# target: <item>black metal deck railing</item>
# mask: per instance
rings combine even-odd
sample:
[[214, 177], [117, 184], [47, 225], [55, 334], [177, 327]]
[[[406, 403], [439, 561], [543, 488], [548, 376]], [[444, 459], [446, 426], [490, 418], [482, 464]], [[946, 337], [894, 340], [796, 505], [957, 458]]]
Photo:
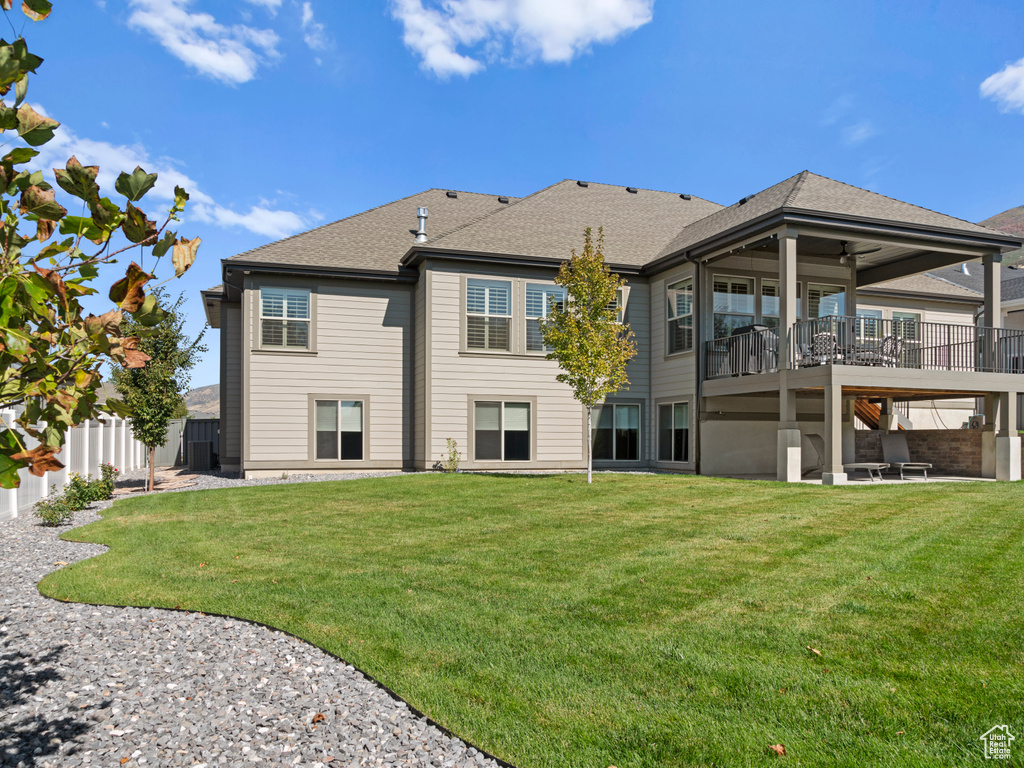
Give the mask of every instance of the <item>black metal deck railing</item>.
[[[795, 323], [790, 333], [791, 366], [796, 369], [824, 365], [852, 365], [942, 371], [1024, 373], [1024, 330], [994, 328], [862, 317], [829, 316]], [[766, 328], [705, 342], [705, 377], [709, 379], [774, 371], [778, 369], [778, 335], [775, 329]]]

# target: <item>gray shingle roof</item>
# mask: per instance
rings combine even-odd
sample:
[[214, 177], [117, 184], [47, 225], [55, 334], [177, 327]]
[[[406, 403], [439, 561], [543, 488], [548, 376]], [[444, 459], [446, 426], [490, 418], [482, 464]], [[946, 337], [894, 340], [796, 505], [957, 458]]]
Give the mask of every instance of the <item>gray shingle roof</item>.
[[[961, 287], [978, 295], [984, 295], [984, 273], [982, 264], [978, 262], [970, 262], [966, 264], [968, 272], [964, 273], [961, 266], [941, 268], [932, 271], [928, 274], [938, 279]], [[1024, 269], [1019, 269], [1012, 267], [1005, 267], [1000, 270], [1001, 275], [1001, 298], [1006, 301], [1024, 298]]]
[[928, 227], [957, 230], [974, 234], [992, 235], [994, 230], [840, 182], [806, 171], [792, 177], [689, 226], [668, 241], [657, 256], [664, 257], [686, 250], [709, 238], [776, 211], [802, 211], [892, 221]]
[[946, 281], [927, 273], [904, 276], [864, 288], [859, 288], [857, 292], [864, 291], [870, 293], [872, 289], [878, 289], [892, 291], [903, 291], [915, 293], [926, 293], [941, 296], [948, 296], [980, 300], [978, 293], [958, 285]]
[[428, 207], [427, 233], [439, 233], [452, 230], [489, 212], [509, 208], [513, 198], [507, 203], [500, 203], [497, 196], [476, 193], [458, 192], [456, 198], [448, 197], [447, 190], [431, 189], [354, 215], [350, 217], [257, 248], [227, 259], [261, 263], [393, 272], [398, 272], [400, 259], [414, 243], [414, 233], [418, 224], [416, 215], [418, 207]]
[[605, 239], [604, 253], [608, 263], [640, 267], [653, 259], [662, 243], [688, 225], [721, 208], [718, 204], [694, 196], [684, 200], [680, 194], [642, 189], [591, 183], [584, 187], [573, 180], [564, 180], [521, 200], [514, 205], [490, 213], [452, 232], [431, 240], [431, 246], [458, 251], [523, 255], [548, 259], [567, 259], [573, 248], [580, 249], [584, 229], [603, 227]]

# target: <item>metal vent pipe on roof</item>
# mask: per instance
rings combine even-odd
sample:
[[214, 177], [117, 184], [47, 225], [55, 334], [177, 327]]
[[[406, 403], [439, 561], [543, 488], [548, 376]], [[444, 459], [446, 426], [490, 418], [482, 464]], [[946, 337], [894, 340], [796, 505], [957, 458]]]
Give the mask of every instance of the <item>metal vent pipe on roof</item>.
[[960, 272], [965, 275], [970, 275], [970, 274], [967, 263], [963, 263], [961, 267]]
[[417, 207], [417, 215], [419, 224], [417, 233], [415, 239], [415, 243], [423, 243], [427, 242], [426, 223], [428, 216], [428, 209], [425, 207]]

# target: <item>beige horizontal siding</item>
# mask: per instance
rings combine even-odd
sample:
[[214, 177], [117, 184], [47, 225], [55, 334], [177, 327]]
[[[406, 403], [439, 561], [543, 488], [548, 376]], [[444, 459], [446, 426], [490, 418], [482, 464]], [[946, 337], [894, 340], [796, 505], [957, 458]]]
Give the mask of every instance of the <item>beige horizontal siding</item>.
[[[367, 438], [364, 462], [403, 462], [409, 426], [409, 406], [412, 384], [407, 364], [413, 348], [411, 333], [411, 288], [347, 280], [324, 280], [304, 284], [316, 292], [314, 327], [316, 355], [252, 350], [250, 354], [249, 397], [249, 462], [308, 460], [309, 456], [309, 394], [320, 394], [344, 398], [368, 396], [368, 417], [364, 423]], [[254, 293], [252, 326], [254, 347], [258, 342], [257, 302]], [[281, 284], [267, 280], [266, 285]]]
[[[558, 365], [540, 355], [460, 354], [463, 310], [462, 276], [549, 282], [554, 278], [555, 270], [521, 269], [492, 270], [476, 265], [469, 269], [440, 262], [432, 265], [429, 324], [431, 329], [429, 382], [430, 454], [434, 460], [445, 450], [445, 438], [454, 437], [465, 454], [469, 449], [469, 395], [481, 399], [510, 400], [536, 398], [536, 412], [534, 416], [536, 450], [530, 463], [558, 463], [581, 467], [585, 461], [584, 410], [573, 398], [570, 388], [556, 381]], [[639, 353], [628, 369], [632, 391], [621, 394], [645, 397], [650, 377], [648, 333], [649, 297], [645, 280], [638, 279], [631, 286], [626, 318], [637, 335]], [[525, 316], [519, 302], [514, 302], [512, 336], [519, 345], [525, 333]]]

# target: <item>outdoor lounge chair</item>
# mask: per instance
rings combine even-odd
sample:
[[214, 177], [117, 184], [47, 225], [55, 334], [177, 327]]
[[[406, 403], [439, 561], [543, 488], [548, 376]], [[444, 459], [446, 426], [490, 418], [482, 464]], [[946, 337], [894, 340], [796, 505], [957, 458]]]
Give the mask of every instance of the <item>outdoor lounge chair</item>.
[[881, 433], [881, 439], [884, 462], [889, 464], [891, 468], [899, 469], [901, 480], [905, 479], [904, 474], [906, 470], [922, 471], [924, 475], [924, 480], [927, 481], [927, 471], [933, 468], [931, 463], [915, 462], [910, 460], [909, 451], [905, 434], [895, 432], [893, 433]]

